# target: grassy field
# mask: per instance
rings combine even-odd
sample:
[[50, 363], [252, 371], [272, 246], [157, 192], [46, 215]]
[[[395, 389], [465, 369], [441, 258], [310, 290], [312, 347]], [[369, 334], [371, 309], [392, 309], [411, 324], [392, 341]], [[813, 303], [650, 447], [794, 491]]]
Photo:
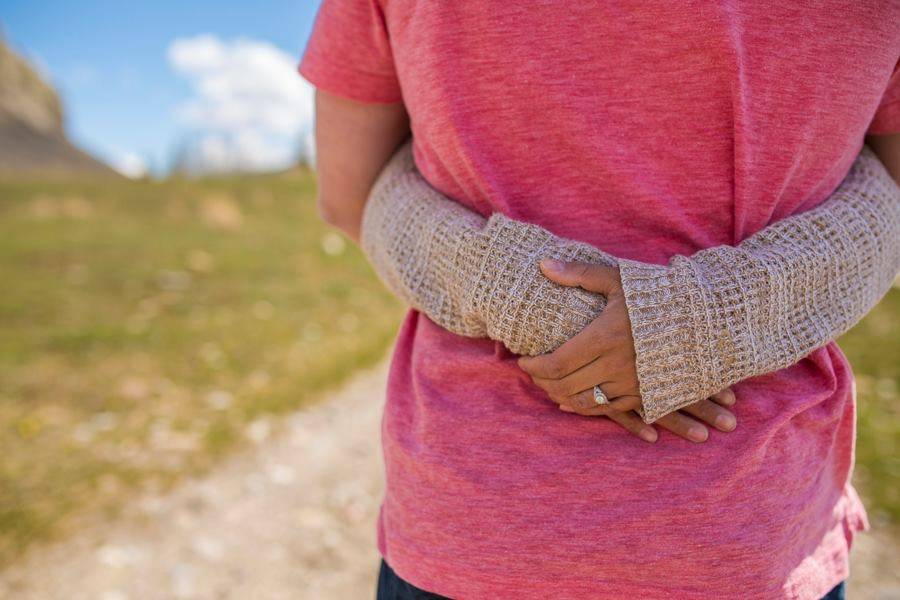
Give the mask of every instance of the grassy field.
[[856, 376], [858, 400], [858, 437], [857, 441], [855, 482], [865, 500], [872, 521], [900, 526], [900, 389], [900, 286], [895, 282], [894, 288], [864, 320], [839, 340], [839, 344], [849, 359]]
[[0, 563], [13, 559], [30, 541], [66, 531], [86, 509], [114, 514], [122, 499], [136, 489], [162, 490], [182, 474], [204, 470], [238, 441], [263, 437], [277, 422], [269, 417], [299, 406], [361, 366], [378, 360], [392, 340], [403, 309], [376, 281], [359, 250], [320, 224], [314, 205], [314, 178], [306, 171], [286, 175], [169, 182], [92, 181], [48, 183], [0, 182], [0, 551]]
[[[284, 175], [154, 183], [124, 181], [0, 182], [0, 564], [14, 559], [32, 541], [66, 533], [84, 515], [112, 516], [134, 490], [165, 490], [179, 476], [208, 469], [223, 452], [247, 440], [263, 439], [277, 423], [276, 415], [299, 406], [361, 366], [377, 360], [392, 340], [402, 310], [373, 277], [360, 252], [324, 227], [315, 216], [313, 177], [303, 171]], [[860, 399], [859, 480], [875, 517], [900, 521], [897, 455], [900, 365], [900, 291], [896, 290], [842, 342], [858, 373]]]

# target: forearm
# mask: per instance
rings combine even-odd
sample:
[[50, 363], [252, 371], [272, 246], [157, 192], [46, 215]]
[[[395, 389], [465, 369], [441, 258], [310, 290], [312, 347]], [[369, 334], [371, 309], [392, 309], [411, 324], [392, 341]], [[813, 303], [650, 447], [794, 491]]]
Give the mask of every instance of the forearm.
[[871, 309], [890, 284], [897, 267], [900, 219], [896, 185], [869, 150], [859, 157], [847, 179], [827, 202], [817, 209], [771, 225], [736, 248], [724, 246], [673, 258], [668, 266], [621, 261], [586, 244], [558, 238], [541, 228], [495, 215], [486, 221], [436, 192], [416, 171], [407, 147], [405, 159], [395, 158], [372, 189], [363, 224], [363, 245], [377, 271], [393, 291], [441, 325], [461, 335], [492, 337], [520, 354], [537, 354], [552, 350], [586, 326], [604, 308], [602, 299], [581, 289], [558, 286], [541, 275], [536, 263], [543, 258], [610, 264], [619, 262], [632, 325], [643, 404], [642, 415], [648, 422], [708, 396], [744, 378], [784, 368], [839, 335]]
[[362, 218], [360, 243], [370, 262], [381, 279], [396, 296], [452, 332], [469, 337], [485, 337], [487, 332], [486, 321], [472, 308], [472, 297], [463, 272], [477, 260], [482, 247], [478, 242], [487, 220], [442, 195], [424, 181], [415, 169], [411, 146], [408, 142], [397, 151], [376, 181], [369, 195]]
[[621, 260], [620, 270], [634, 336], [638, 375], [648, 422], [746, 378], [787, 367], [839, 336], [865, 315], [888, 290], [900, 266], [900, 190], [871, 151], [865, 148], [845, 180], [827, 201], [815, 209], [772, 224], [735, 247], [722, 246], [699, 252], [690, 257], [677, 256], [664, 266]]
[[397, 152], [376, 182], [369, 196], [363, 217], [362, 246], [379, 276], [396, 295], [446, 329], [470, 337], [488, 337], [503, 342], [513, 353], [535, 355], [551, 351], [579, 332], [601, 312], [606, 300], [602, 297], [583, 290], [564, 287], [550, 281], [541, 274], [537, 264], [542, 257], [612, 264], [613, 258], [586, 244], [560, 238], [539, 227], [511, 220], [497, 213], [487, 220], [445, 197], [427, 183], [416, 170], [409, 145]]

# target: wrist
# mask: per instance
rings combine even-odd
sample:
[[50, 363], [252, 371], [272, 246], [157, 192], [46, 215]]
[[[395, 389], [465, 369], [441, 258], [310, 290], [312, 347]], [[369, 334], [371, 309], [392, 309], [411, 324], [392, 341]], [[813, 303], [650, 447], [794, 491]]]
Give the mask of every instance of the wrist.
[[490, 282], [476, 294], [475, 306], [484, 315], [489, 337], [503, 341], [509, 350], [517, 354], [533, 356], [552, 351], [582, 330], [599, 315], [605, 305], [603, 296], [577, 288], [559, 286], [544, 276], [539, 267], [540, 261], [546, 258], [573, 260], [584, 254], [583, 248], [589, 248], [594, 253], [598, 252], [589, 246], [561, 238], [538, 226], [512, 220], [501, 214], [494, 214], [483, 231], [487, 251], [479, 280]]
[[636, 368], [643, 405], [638, 411], [644, 421], [651, 423], [668, 414], [706, 397], [719, 390], [708, 390], [710, 379], [708, 350], [713, 343], [711, 331], [703, 309], [705, 302], [702, 289], [688, 260], [675, 261], [669, 265], [656, 265], [621, 259], [619, 263], [623, 293], [631, 325], [636, 357]]

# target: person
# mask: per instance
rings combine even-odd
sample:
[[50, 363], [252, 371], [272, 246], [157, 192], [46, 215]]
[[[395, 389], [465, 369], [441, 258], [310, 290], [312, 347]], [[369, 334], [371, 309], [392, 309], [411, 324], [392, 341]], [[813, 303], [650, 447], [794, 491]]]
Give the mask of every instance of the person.
[[[497, 211], [626, 258], [654, 263], [721, 244], [737, 244], [768, 224], [820, 204], [844, 177], [864, 137], [897, 177], [900, 121], [898, 8], [874, 3], [852, 11], [835, 1], [807, 9], [763, 3], [693, 7], [668, 3], [602, 4], [415, 3], [410, 0], [324, 0], [300, 70], [317, 88], [317, 161], [323, 217], [356, 238], [369, 187], [394, 150], [412, 130], [417, 167], [432, 186], [483, 216]], [[837, 345], [830, 344], [788, 368], [735, 384], [740, 425], [729, 433], [702, 428], [704, 443], [692, 443], [665, 429], [653, 445], [645, 444], [608, 420], [561, 413], [500, 343], [455, 335], [413, 311], [407, 315], [395, 346], [382, 431], [387, 485], [379, 521], [382, 596], [638, 598], [817, 598], [841, 592], [852, 534], [865, 526], [865, 514], [850, 484], [854, 430], [852, 375]], [[703, 425], [685, 414], [688, 430]]]

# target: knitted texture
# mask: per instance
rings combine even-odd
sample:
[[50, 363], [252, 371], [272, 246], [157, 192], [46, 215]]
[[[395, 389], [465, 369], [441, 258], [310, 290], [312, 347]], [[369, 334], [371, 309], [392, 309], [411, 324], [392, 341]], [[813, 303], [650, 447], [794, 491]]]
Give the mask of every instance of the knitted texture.
[[415, 168], [409, 143], [396, 152], [372, 188], [363, 217], [360, 243], [381, 279], [397, 296], [447, 330], [469, 337], [486, 337], [503, 342], [515, 354], [534, 355], [552, 351], [587, 326], [605, 307], [605, 297], [581, 289], [562, 286], [545, 278], [537, 265], [543, 257], [614, 265], [613, 258], [587, 244], [560, 238], [537, 226], [515, 221], [497, 213], [486, 219], [449, 199], [427, 184]]
[[845, 179], [829, 199], [815, 209], [773, 223], [735, 247], [721, 246], [697, 252], [690, 257], [674, 256], [665, 267], [621, 259], [619, 266], [635, 344], [637, 369], [646, 421], [651, 421], [742, 380], [788, 367], [849, 329], [869, 311], [889, 289], [900, 267], [900, 191], [877, 157], [865, 147]]
[[541, 274], [537, 263], [544, 257], [619, 266], [634, 340], [642, 404], [639, 414], [648, 423], [717, 392], [742, 379], [787, 367], [840, 335], [868, 312], [886, 292], [900, 267], [900, 190], [873, 153], [865, 147], [838, 190], [821, 206], [770, 225], [736, 247], [722, 246], [672, 258], [667, 266], [618, 259], [587, 244], [561, 238], [536, 225], [518, 222], [496, 213], [486, 220], [434, 190], [415, 169], [410, 143], [400, 148], [376, 181], [366, 205], [362, 226], [362, 246], [377, 272], [393, 293], [446, 329], [470, 337], [487, 337], [504, 343], [513, 353], [534, 355], [552, 351], [580, 331], [604, 309], [605, 298], [581, 289], [556, 285]]

